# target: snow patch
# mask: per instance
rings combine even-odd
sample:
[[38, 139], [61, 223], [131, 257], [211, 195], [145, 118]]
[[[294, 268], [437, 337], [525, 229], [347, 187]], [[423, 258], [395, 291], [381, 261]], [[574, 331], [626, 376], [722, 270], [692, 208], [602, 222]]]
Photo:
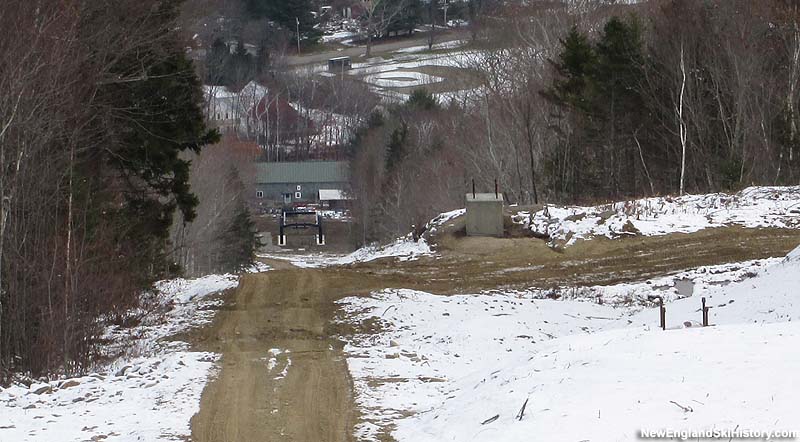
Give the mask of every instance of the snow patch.
[[720, 193], [677, 197], [655, 197], [590, 207], [570, 206], [564, 207], [550, 206], [534, 213], [520, 212], [513, 218], [539, 234], [549, 236], [552, 242], [560, 241], [568, 245], [574, 244], [577, 240], [598, 237], [614, 238], [629, 235], [655, 236], [676, 233], [690, 233], [709, 228], [736, 225], [751, 228], [775, 227], [780, 228], [800, 228], [800, 186], [786, 187], [750, 187], [735, 194]]
[[[218, 354], [190, 351], [187, 343], [162, 339], [212, 321], [214, 309], [222, 301], [209, 299], [209, 295], [235, 287], [239, 281], [237, 275], [211, 275], [194, 279], [179, 279], [157, 282], [153, 291], [143, 294], [143, 308], [130, 312], [127, 319], [139, 324], [133, 327], [109, 326], [104, 336], [110, 343], [103, 350], [110, 357], [123, 356], [106, 365], [98, 367], [87, 376], [43, 382], [29, 387], [18, 383], [0, 391], [0, 408], [3, 418], [0, 424], [0, 440], [26, 441], [85, 440], [130, 441], [182, 440], [190, 436], [190, 419], [199, 409], [201, 395], [206, 383], [217, 371]], [[250, 271], [265, 271], [265, 266], [255, 266]]]
[[423, 256], [431, 256], [433, 252], [427, 242], [422, 238], [418, 241], [414, 241], [410, 234], [387, 245], [372, 245], [361, 248], [347, 255], [319, 254], [298, 255], [290, 254], [266, 254], [261, 256], [275, 259], [288, 260], [292, 265], [302, 268], [314, 268], [352, 264], [362, 262], [367, 262], [383, 258], [393, 258], [403, 261], [415, 260]]
[[[800, 355], [791, 350], [800, 345], [800, 304], [797, 289], [800, 285], [800, 263], [794, 250], [786, 260], [774, 259], [699, 268], [644, 282], [590, 287], [586, 296], [541, 299], [545, 291], [493, 292], [477, 295], [440, 296], [411, 290], [384, 290], [368, 296], [342, 299], [343, 320], [372, 328], [364, 333], [343, 337], [357, 402], [364, 416], [355, 431], [365, 440], [379, 440], [385, 430], [398, 442], [464, 440], [520, 441], [537, 434], [556, 440], [638, 440], [640, 429], [706, 430], [711, 429], [797, 430], [794, 392], [800, 384]], [[666, 299], [668, 331], [658, 328], [658, 311], [648, 299], [653, 294]], [[706, 297], [713, 327], [700, 327], [700, 297]], [[692, 281], [691, 291], [681, 293], [676, 281]], [[612, 302], [625, 298], [637, 299], [641, 302]]]

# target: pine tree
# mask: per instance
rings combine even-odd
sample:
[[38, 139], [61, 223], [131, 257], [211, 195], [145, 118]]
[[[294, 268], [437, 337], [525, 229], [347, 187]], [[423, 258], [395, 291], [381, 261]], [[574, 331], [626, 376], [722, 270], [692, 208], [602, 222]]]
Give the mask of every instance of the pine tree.
[[230, 84], [230, 79], [226, 70], [230, 53], [229, 48], [221, 38], [216, 38], [213, 42], [206, 58], [206, 84], [221, 86]]
[[239, 271], [252, 264], [254, 259], [256, 250], [261, 244], [249, 211], [244, 203], [237, 204], [236, 212], [231, 222], [220, 234], [219, 240], [223, 247], [218, 263], [220, 271], [231, 272]]
[[253, 263], [256, 249], [262, 246], [243, 195], [245, 187], [236, 168], [232, 167], [229, 172], [228, 185], [230, 192], [235, 195], [236, 201], [235, 213], [228, 225], [223, 225], [216, 237], [221, 251], [217, 257], [217, 267], [219, 271], [228, 272], [239, 271]]
[[410, 35], [422, 20], [422, 4], [420, 0], [406, 0], [402, 10], [387, 27], [387, 33], [393, 33], [398, 34], [402, 32], [406, 32]]
[[387, 148], [387, 170], [391, 172], [400, 164], [405, 156], [405, 152], [408, 135], [408, 125], [404, 122], [392, 132]]
[[[604, 102], [614, 106], [619, 106], [623, 111], [639, 104], [639, 95], [637, 91], [637, 87], [643, 64], [641, 33], [638, 23], [634, 19], [627, 23], [613, 16], [604, 27], [601, 37], [596, 46], [597, 57], [593, 75], [598, 91]], [[615, 109], [610, 112], [619, 113]]]
[[315, 10], [312, 0], [245, 0], [245, 7], [247, 12], [254, 18], [266, 18], [275, 22], [288, 31], [293, 35], [293, 39], [297, 40], [297, 33], [299, 27], [300, 39], [307, 44], [312, 44], [317, 42], [322, 34], [317, 27], [318, 22], [311, 12]]
[[206, 129], [202, 108], [203, 97], [201, 85], [177, 35], [167, 31], [177, 15], [179, 2], [162, 2], [160, 13], [153, 16], [164, 21], [149, 23], [166, 31], [163, 38], [134, 52], [122, 54], [111, 70], [115, 77], [129, 80], [108, 82], [99, 89], [97, 101], [108, 111], [103, 119], [97, 121], [110, 139], [105, 150], [105, 160], [116, 172], [118, 182], [112, 182], [107, 191], [118, 193], [110, 198], [121, 202], [108, 210], [110, 216], [117, 215], [126, 229], [120, 234], [120, 241], [138, 245], [130, 250], [138, 256], [130, 258], [133, 263], [136, 259], [154, 264], [153, 268], [162, 268], [158, 262], [162, 258], [173, 214], [176, 209], [181, 211], [186, 221], [192, 221], [198, 200], [189, 189], [189, 163], [178, 156], [187, 149], [198, 153], [202, 146], [218, 141], [217, 131]]
[[590, 90], [592, 83], [592, 75], [596, 67], [597, 56], [587, 36], [573, 26], [567, 36], [562, 42], [563, 49], [557, 61], [552, 62], [558, 75], [553, 85], [544, 95], [558, 104], [571, 106], [588, 113], [591, 107]]
[[419, 88], [412, 91], [412, 92], [406, 104], [410, 107], [425, 110], [432, 110], [438, 108], [439, 104], [435, 96], [423, 88]]

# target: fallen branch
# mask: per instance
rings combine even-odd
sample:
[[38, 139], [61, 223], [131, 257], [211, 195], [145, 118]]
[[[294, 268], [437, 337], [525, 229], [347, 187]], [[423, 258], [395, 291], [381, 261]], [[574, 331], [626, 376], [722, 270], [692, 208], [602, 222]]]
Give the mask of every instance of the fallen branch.
[[516, 414], [516, 419], [519, 421], [521, 421], [524, 415], [524, 414], [529, 398], [526, 398], [526, 399], [517, 415]]
[[685, 412], [693, 412], [693, 409], [689, 406], [683, 406], [678, 403], [674, 401], [669, 401], [673, 404], [680, 408]]
[[491, 423], [495, 421], [499, 418], [499, 414], [498, 414], [482, 422], [481, 421], [481, 425], [485, 425]]

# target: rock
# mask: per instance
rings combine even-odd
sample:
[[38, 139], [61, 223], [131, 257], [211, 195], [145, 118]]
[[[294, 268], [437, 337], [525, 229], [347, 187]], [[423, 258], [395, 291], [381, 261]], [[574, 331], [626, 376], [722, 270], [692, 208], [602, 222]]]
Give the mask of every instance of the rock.
[[85, 401], [85, 398], [83, 397], [78, 397], [76, 398], [75, 398], [71, 401], [74, 403]]
[[607, 210], [598, 214], [601, 220], [598, 224], [601, 224], [612, 217], [613, 216], [617, 213], [615, 210]]
[[33, 390], [33, 393], [39, 395], [44, 394], [48, 394], [52, 392], [52, 387], [49, 385], [43, 385]]
[[62, 383], [59, 388], [64, 389], [66, 389], [80, 385], [80, 382], [76, 380], [72, 379], [73, 380], [68, 380]]
[[566, 217], [565, 220], [568, 221], [579, 221], [585, 218], [587, 214], [583, 213], [578, 213]]
[[628, 233], [634, 234], [637, 235], [641, 234], [640, 230], [634, 226], [634, 225], [631, 220], [627, 220], [625, 224], [622, 227], [622, 231]]
[[34, 409], [36, 408], [36, 406], [35, 404], [31, 404], [29, 405], [28, 405], [24, 407], [23, 406], [23, 410]]
[[385, 359], [397, 359], [401, 356], [398, 354], [386, 354], [385, 357]]
[[390, 340], [390, 347], [398, 347], [399, 345], [399, 343], [398, 342], [394, 340]]
[[125, 365], [125, 366], [118, 370], [115, 374], [115, 376], [124, 376], [125, 374], [131, 367], [130, 365]]

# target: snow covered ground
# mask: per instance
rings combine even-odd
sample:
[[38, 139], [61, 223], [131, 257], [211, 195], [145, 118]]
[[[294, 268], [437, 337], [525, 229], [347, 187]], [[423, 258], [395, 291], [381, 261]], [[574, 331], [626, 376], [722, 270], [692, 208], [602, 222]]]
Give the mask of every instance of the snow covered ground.
[[[391, 88], [417, 86], [443, 81], [442, 78], [425, 74], [418, 71], [421, 67], [441, 67], [463, 69], [474, 64], [484, 56], [481, 52], [470, 50], [455, 50], [451, 52], [421, 53], [417, 50], [428, 50], [426, 45], [425, 47], [409, 48], [396, 52], [397, 56], [388, 60], [377, 56], [352, 65], [352, 69], [348, 70], [348, 75], [362, 78], [372, 87], [375, 92], [391, 101], [403, 101], [407, 100], [411, 91], [398, 91]], [[448, 102], [454, 99], [464, 103], [481, 96], [482, 90], [473, 88], [464, 89], [434, 94], [441, 102]], [[454, 49], [460, 46], [463, 42], [446, 42], [435, 46], [435, 49]], [[408, 81], [413, 78], [414, 82]], [[398, 78], [402, 80], [392, 80]]]
[[364, 81], [370, 84], [381, 87], [419, 87], [443, 81], [443, 78], [434, 76], [419, 72], [411, 71], [404, 71], [397, 70], [386, 72], [380, 72], [368, 75], [364, 77]]
[[[706, 296], [711, 296], [717, 289], [752, 277], [762, 270], [783, 261], [781, 257], [766, 259], [699, 267], [644, 281], [629, 282], [606, 286], [599, 285], [579, 287], [558, 287], [546, 289], [533, 288], [523, 291], [510, 292], [501, 290], [492, 290], [485, 293], [511, 293], [522, 296], [528, 296], [537, 299], [580, 300], [634, 309], [655, 306], [658, 298], [668, 302], [693, 296], [697, 299]], [[530, 267], [508, 268], [497, 272], [506, 273], [535, 270], [535, 266]]]
[[[415, 260], [423, 256], [433, 256], [434, 252], [424, 238], [415, 241], [410, 233], [390, 243], [382, 245], [376, 244], [363, 247], [349, 254], [339, 255], [326, 253], [304, 254], [281, 253], [277, 254], [261, 254], [262, 257], [289, 261], [293, 265], [302, 268], [314, 268], [353, 264], [361, 262], [368, 262], [383, 258], [394, 258], [400, 261], [406, 261]], [[443, 213], [432, 219], [426, 226], [426, 232], [433, 233], [442, 226], [465, 213], [464, 208]]]
[[534, 213], [519, 212], [514, 219], [541, 234], [549, 235], [552, 241], [565, 241], [568, 246], [580, 239], [602, 236], [611, 238], [626, 235], [637, 234], [652, 236], [673, 233], [689, 233], [708, 228], [730, 225], [739, 225], [752, 228], [759, 227], [771, 227], [794, 228], [800, 226], [800, 186], [790, 187], [749, 187], [735, 194], [720, 193], [677, 197], [659, 197], [620, 202], [590, 207], [569, 206], [565, 207], [551, 206]]
[[343, 31], [338, 31], [331, 34], [322, 36], [322, 41], [325, 43], [340, 41], [350, 39], [358, 35], [357, 33], [352, 31], [342, 30]]
[[414, 241], [410, 234], [386, 245], [372, 245], [363, 247], [349, 254], [343, 255], [324, 253], [302, 254], [283, 253], [277, 254], [261, 254], [262, 257], [289, 261], [292, 265], [302, 268], [314, 268], [353, 264], [360, 262], [367, 262], [382, 258], [393, 258], [403, 261], [415, 260], [422, 256], [432, 256], [433, 252], [425, 239]]
[[[214, 317], [212, 307], [222, 301], [207, 299], [212, 294], [238, 285], [237, 275], [213, 275], [190, 280], [180, 279], [159, 282], [154, 293], [145, 294], [144, 309], [130, 313], [142, 321], [133, 328], [107, 327], [106, 337], [112, 342], [106, 350], [111, 356], [123, 351], [124, 356], [107, 365], [97, 367], [92, 374], [81, 377], [38, 382], [31, 385], [19, 384], [0, 390], [0, 441], [87, 441], [92, 440], [131, 441], [184, 440], [190, 435], [190, 419], [199, 410], [200, 396], [207, 381], [215, 371], [216, 354], [190, 351], [187, 343], [162, 339], [208, 322]], [[265, 271], [265, 266], [257, 266], [250, 271]]]
[[[641, 430], [800, 430], [796, 417], [795, 393], [800, 387], [800, 311], [800, 248], [787, 258], [703, 268], [637, 284], [588, 288], [588, 295], [543, 300], [540, 292], [490, 293], [475, 295], [441, 296], [408, 290], [383, 290], [367, 298], [342, 299], [345, 320], [380, 328], [380, 333], [344, 337], [358, 405], [365, 414], [356, 431], [367, 440], [377, 440], [382, 428], [388, 428], [397, 441], [518, 441], [543, 438], [554, 441], [637, 441]], [[646, 306], [647, 293], [664, 296], [667, 302], [667, 332], [658, 328], [658, 309]], [[699, 328], [701, 295], [707, 298], [713, 327]], [[608, 302], [628, 296], [644, 301], [640, 303]], [[690, 289], [675, 287], [677, 281], [691, 281]]]
[[[431, 50], [438, 50], [455, 49], [463, 46], [467, 44], [467, 41], [463, 40], [453, 40], [432, 45]], [[414, 46], [401, 49], [394, 51], [395, 53], [402, 54], [408, 54], [413, 53], [424, 52], [429, 50], [428, 45], [421, 45], [419, 46]]]

